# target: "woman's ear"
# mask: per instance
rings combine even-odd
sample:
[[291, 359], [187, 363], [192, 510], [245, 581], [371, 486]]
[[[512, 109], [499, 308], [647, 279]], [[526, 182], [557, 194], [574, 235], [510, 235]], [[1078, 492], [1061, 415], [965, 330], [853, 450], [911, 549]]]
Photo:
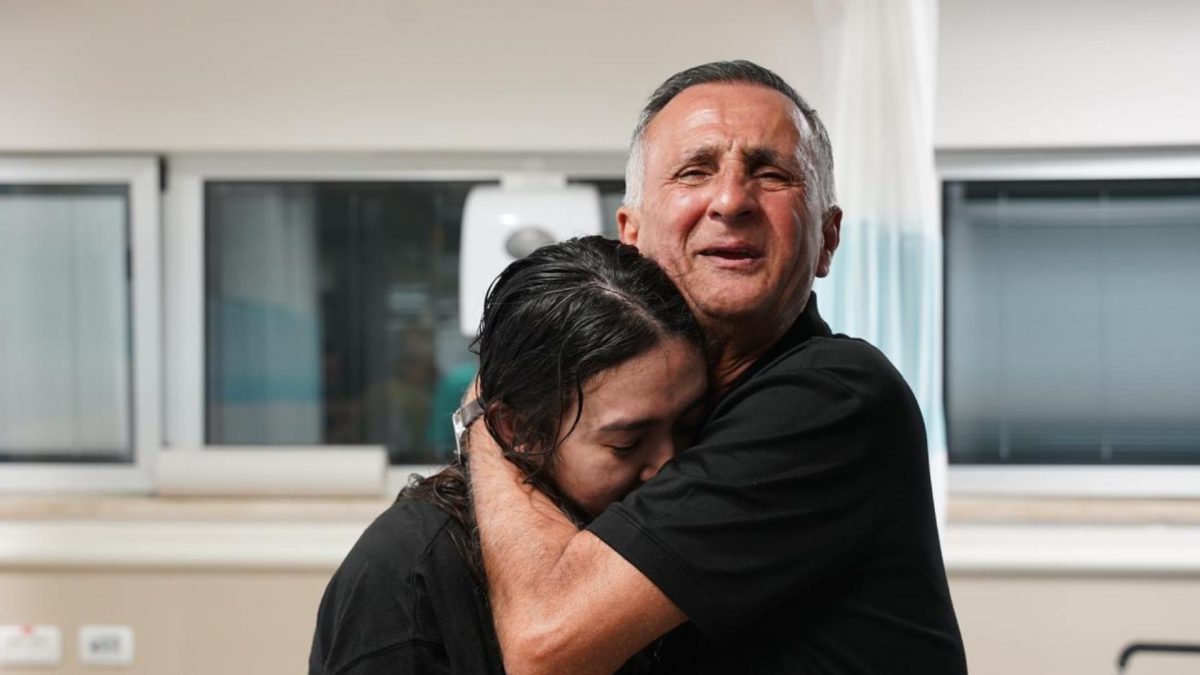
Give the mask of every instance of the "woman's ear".
[[484, 416], [490, 430], [500, 437], [495, 439], [504, 451], [512, 449], [516, 435], [516, 426], [515, 415], [511, 409], [499, 402], [492, 402], [485, 405]]

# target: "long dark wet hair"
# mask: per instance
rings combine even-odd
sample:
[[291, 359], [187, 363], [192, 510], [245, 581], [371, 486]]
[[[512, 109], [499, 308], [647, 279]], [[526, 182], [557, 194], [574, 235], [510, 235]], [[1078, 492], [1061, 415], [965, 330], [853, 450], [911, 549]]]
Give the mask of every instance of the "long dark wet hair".
[[[498, 276], [487, 293], [479, 333], [471, 348], [480, 358], [479, 388], [485, 423], [506, 457], [525, 473], [527, 481], [551, 497], [575, 522], [583, 524], [583, 512], [562, 496], [545, 470], [553, 463], [556, 448], [575, 427], [583, 407], [583, 385], [595, 375], [642, 354], [669, 338], [681, 338], [706, 353], [705, 336], [680, 292], [662, 269], [631, 246], [593, 235], [546, 246], [511, 264]], [[414, 476], [398, 497], [430, 502], [448, 513], [466, 529], [472, 540], [458, 543], [472, 570], [481, 580], [483, 576], [466, 464], [456, 460], [432, 477]], [[562, 422], [574, 410], [574, 419], [561, 437]]]

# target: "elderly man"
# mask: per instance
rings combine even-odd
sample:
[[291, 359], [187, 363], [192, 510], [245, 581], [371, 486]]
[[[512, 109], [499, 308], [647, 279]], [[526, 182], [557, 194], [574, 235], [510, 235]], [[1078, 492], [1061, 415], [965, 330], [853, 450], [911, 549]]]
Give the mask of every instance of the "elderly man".
[[689, 69], [668, 79], [651, 97], [635, 131], [627, 169], [627, 200], [618, 215], [621, 238], [659, 262], [677, 282], [716, 345], [714, 406], [695, 447], [666, 465], [661, 473], [579, 532], [500, 457], [479, 424], [471, 432], [472, 482], [496, 625], [509, 673], [607, 673], [675, 627], [689, 620], [704, 640], [691, 669], [706, 673], [963, 673], [967, 669], [936, 536], [922, 418], [908, 386], [882, 354], [862, 341], [832, 334], [818, 314], [811, 283], [827, 274], [839, 241], [841, 211], [835, 204], [829, 138], [813, 110], [778, 75], [748, 62], [720, 62]]

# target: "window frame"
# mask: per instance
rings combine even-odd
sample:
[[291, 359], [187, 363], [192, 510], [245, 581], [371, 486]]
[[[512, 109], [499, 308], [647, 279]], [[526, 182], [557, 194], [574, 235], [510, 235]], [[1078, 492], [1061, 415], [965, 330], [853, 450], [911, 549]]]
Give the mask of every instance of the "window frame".
[[[1162, 148], [1114, 148], [1017, 150], [985, 149], [940, 150], [935, 153], [940, 192], [946, 181], [1053, 180], [1200, 179], [1200, 147]], [[1200, 466], [1160, 465], [1089, 466], [1069, 465], [1032, 465], [1020, 466], [966, 465], [951, 463], [947, 472], [950, 495], [989, 495], [1043, 497], [1200, 498]]]
[[155, 462], [162, 443], [162, 409], [160, 317], [162, 272], [160, 262], [160, 163], [154, 156], [134, 156], [97, 157], [75, 156], [0, 156], [0, 183], [23, 184], [123, 184], [129, 187], [129, 238], [130, 282], [131, 398], [132, 461], [109, 464], [58, 462], [0, 462], [0, 493], [144, 493], [153, 490]]
[[[225, 446], [204, 446], [205, 323], [204, 314], [204, 190], [206, 181], [303, 181], [326, 182], [402, 181], [480, 181], [521, 182], [548, 175], [591, 180], [623, 179], [624, 154], [611, 152], [539, 153], [287, 153], [263, 154], [210, 153], [174, 155], [168, 164], [163, 237], [164, 289], [164, 450], [220, 448]], [[412, 473], [428, 473], [440, 469], [438, 465], [389, 465], [387, 472], [387, 492], [397, 493]], [[319, 451], [329, 446], [285, 446]]]

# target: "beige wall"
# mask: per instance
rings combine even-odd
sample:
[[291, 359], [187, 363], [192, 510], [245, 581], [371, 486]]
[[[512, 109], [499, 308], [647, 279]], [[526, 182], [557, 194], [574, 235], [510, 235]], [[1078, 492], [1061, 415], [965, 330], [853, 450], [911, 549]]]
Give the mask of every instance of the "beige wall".
[[77, 634], [80, 625], [88, 623], [132, 625], [135, 637], [135, 666], [118, 670], [129, 675], [292, 675], [305, 672], [318, 602], [331, 571], [311, 572], [111, 571], [67, 571], [49, 572], [0, 570], [0, 623], [58, 624], [63, 633], [64, 661], [61, 668], [0, 669], [4, 672], [22, 675], [84, 675], [115, 670], [79, 664]]
[[[996, 575], [951, 575], [951, 589], [967, 650], [971, 675], [1082, 675], [1114, 672], [1116, 658], [1122, 648], [1133, 641], [1176, 641], [1200, 643], [1200, 577], [1157, 578], [1140, 576]], [[1137, 656], [1130, 663], [1129, 675], [1148, 674], [1169, 675], [1200, 672], [1200, 657]]]
[[[84, 622], [132, 624], [138, 653], [135, 667], [121, 670], [131, 675], [290, 674], [303, 672], [317, 604], [329, 572], [117, 572], [70, 571], [54, 572], [0, 571], [0, 622], [41, 622], [58, 624], [63, 630], [66, 658], [62, 668], [4, 670], [18, 675], [85, 675], [98, 671], [77, 664], [76, 630]], [[1053, 675], [1109, 673], [1122, 646], [1135, 639], [1200, 641], [1200, 577], [1156, 578], [1127, 576], [995, 575], [952, 575], [952, 589], [973, 675]], [[1128, 673], [1168, 675], [1198, 672], [1200, 658], [1138, 657]]]
[[809, 2], [790, 0], [744, 0], [734, 22], [725, 3], [621, 0], [550, 1], [422, 0], [103, 0], [0, 0], [0, 150], [454, 150], [624, 150], [638, 108], [658, 81], [681, 68], [718, 58], [750, 58], [774, 68], [806, 92], [820, 85]]
[[[0, 0], [0, 151], [529, 150], [623, 150], [637, 108], [660, 78], [688, 65], [719, 58], [750, 58], [776, 69], [824, 109], [827, 99], [812, 0], [744, 0], [734, 16], [726, 3], [514, 0], [508, 2], [388, 0], [209, 0], [189, 3], [183, 0]], [[1200, 91], [1194, 85], [1194, 65], [1200, 62], [1200, 3], [1181, 0], [1015, 0], [1005, 3], [941, 0], [936, 137], [938, 147], [1055, 147], [1200, 144]]]
[[942, 148], [985, 147], [1064, 147], [1200, 144], [1200, 88], [1195, 85], [1195, 66], [1200, 63], [1200, 3], [1189, 0], [1009, 0], [1005, 2], [981, 2], [977, 0], [941, 0], [940, 9], [939, 83], [935, 143]]

